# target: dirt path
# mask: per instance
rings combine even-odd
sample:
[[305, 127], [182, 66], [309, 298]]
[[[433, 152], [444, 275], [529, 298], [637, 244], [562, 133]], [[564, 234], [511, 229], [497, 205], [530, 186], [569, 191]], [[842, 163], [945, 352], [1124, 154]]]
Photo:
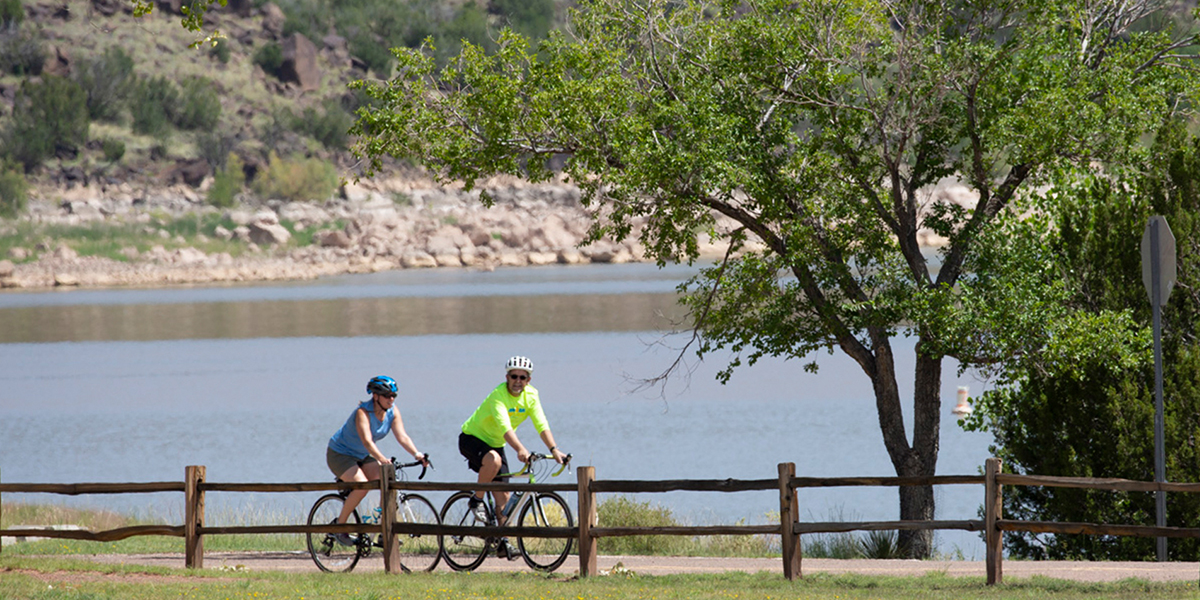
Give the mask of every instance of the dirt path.
[[[1007, 561], [1002, 564], [1005, 578], [1026, 578], [1036, 575], [1079, 581], [1110, 582], [1130, 577], [1153, 581], [1200, 581], [1200, 562], [1152, 563], [1148, 562]], [[619, 565], [637, 574], [654, 575], [685, 573], [714, 573], [732, 571], [783, 573], [780, 559], [620, 556], [601, 556], [598, 560], [598, 568], [604, 573]], [[805, 559], [802, 566], [804, 573], [855, 573], [871, 575], [908, 576], [942, 572], [949, 576], [986, 577], [983, 561], [851, 560]], [[317, 571], [307, 553], [266, 553], [210, 552], [205, 554], [204, 569], [234, 568], [252, 570]], [[150, 554], [146, 555], [96, 555], [88, 558], [98, 562], [183, 567], [183, 556], [179, 554]], [[519, 571], [528, 569], [522, 560], [511, 562], [492, 557], [478, 569], [485, 572]], [[375, 571], [383, 569], [382, 558], [370, 557], [361, 562], [356, 570]], [[569, 560], [558, 572], [569, 575], [577, 571], [579, 563]], [[437, 570], [449, 570], [443, 564]]]

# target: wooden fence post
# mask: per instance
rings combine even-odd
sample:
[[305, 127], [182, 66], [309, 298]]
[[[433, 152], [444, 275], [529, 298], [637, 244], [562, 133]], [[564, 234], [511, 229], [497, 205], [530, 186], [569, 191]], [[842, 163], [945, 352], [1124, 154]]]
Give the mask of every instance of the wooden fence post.
[[384, 560], [385, 571], [389, 573], [402, 572], [402, 567], [399, 557], [399, 548], [396, 542], [396, 537], [393, 533], [393, 526], [397, 510], [396, 497], [393, 485], [395, 481], [395, 466], [390, 462], [382, 465], [380, 481], [380, 503], [381, 511], [380, 520], [383, 545], [382, 552]]
[[185, 471], [184, 489], [185, 493], [185, 568], [203, 569], [203, 538], [199, 531], [204, 523], [204, 493], [199, 486], [204, 482], [206, 474], [206, 466], [186, 466]]
[[985, 463], [985, 546], [987, 585], [995, 585], [1002, 582], [1002, 548], [1003, 533], [997, 528], [997, 523], [1003, 516], [1002, 488], [996, 481], [997, 475], [1002, 471], [1002, 461], [997, 458], [988, 458]]
[[801, 577], [801, 571], [802, 549], [800, 536], [795, 533], [794, 524], [798, 518], [798, 500], [795, 490], [791, 485], [791, 480], [795, 474], [795, 463], [779, 463], [778, 468], [780, 504], [781, 546], [783, 562], [783, 570], [785, 578], [791, 581]]
[[593, 466], [583, 466], [576, 469], [578, 488], [578, 507], [579, 531], [578, 536], [579, 558], [579, 574], [581, 578], [597, 575], [597, 539], [591, 535], [591, 528], [596, 526], [598, 517], [594, 494], [590, 486], [595, 478], [595, 470]]

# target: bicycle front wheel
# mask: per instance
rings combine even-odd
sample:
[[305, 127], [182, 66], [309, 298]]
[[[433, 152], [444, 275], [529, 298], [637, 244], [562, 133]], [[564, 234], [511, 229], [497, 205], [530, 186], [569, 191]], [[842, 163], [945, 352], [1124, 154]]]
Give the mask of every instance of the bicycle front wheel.
[[[489, 541], [486, 537], [460, 533], [442, 536], [443, 555], [448, 565], [453, 569], [459, 571], [468, 571], [476, 568], [485, 560], [489, 547]], [[444, 506], [440, 515], [442, 524], [449, 526], [481, 527], [485, 524], [477, 522], [469, 507], [469, 502], [474, 493], [467, 491], [463, 491], [452, 495]]]
[[[566, 501], [560, 496], [552, 492], [539, 493], [522, 508], [518, 521], [519, 527], [574, 527], [573, 517]], [[568, 556], [572, 546], [573, 538], [546, 538], [522, 537], [517, 540], [518, 545], [528, 566], [539, 571], [553, 571], [562, 565]]]
[[[315, 563], [324, 572], [349, 572], [355, 567], [360, 557], [359, 544], [349, 546], [341, 545], [331, 533], [310, 533], [306, 534], [308, 550]], [[329, 494], [318, 499], [311, 509], [307, 523], [313, 525], [336, 523], [344, 505], [344, 499], [336, 494]], [[347, 522], [357, 524], [361, 522], [357, 511], [351, 513]], [[351, 534], [351, 538], [356, 539], [357, 535]]]
[[[411, 534], [401, 533], [397, 537], [402, 568], [406, 571], [433, 571], [440, 559], [441, 553], [441, 536], [434, 534]], [[429, 500], [417, 494], [402, 495], [398, 498], [396, 524], [409, 523], [435, 525], [440, 523], [437, 511]]]

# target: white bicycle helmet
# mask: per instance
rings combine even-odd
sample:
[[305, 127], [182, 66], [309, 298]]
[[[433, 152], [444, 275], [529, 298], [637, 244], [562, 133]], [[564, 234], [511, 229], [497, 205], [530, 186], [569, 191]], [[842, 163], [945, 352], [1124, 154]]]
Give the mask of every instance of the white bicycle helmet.
[[531, 375], [533, 371], [533, 364], [531, 360], [523, 356], [513, 356], [506, 364], [506, 372], [516, 369], [526, 370]]

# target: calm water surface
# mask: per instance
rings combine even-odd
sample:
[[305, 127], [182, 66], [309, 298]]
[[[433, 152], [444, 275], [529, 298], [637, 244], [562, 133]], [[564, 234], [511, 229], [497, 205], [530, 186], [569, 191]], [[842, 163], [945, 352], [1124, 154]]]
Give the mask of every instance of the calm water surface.
[[[691, 374], [639, 392], [638, 380], [655, 376], [671, 362], [684, 336], [663, 336], [685, 316], [674, 302], [674, 287], [693, 271], [683, 266], [609, 265], [472, 271], [405, 271], [333, 278], [301, 284], [134, 290], [0, 293], [0, 477], [7, 482], [180, 481], [186, 465], [205, 465], [209, 482], [279, 482], [332, 480], [323, 462], [326, 440], [362, 398], [366, 379], [381, 372], [398, 378], [403, 389], [398, 404], [411, 437], [435, 460], [434, 481], [466, 481], [473, 478], [456, 449], [458, 428], [489, 390], [501, 381], [506, 357], [521, 353], [535, 360], [534, 385], [541, 391], [556, 439], [582, 465], [594, 465], [599, 479], [773, 478], [779, 462], [794, 462], [801, 476], [894, 475], [882, 443], [868, 380], [851, 361], [839, 355], [820, 357], [820, 374], [806, 374], [798, 361], [766, 360], [738, 371], [725, 387], [713, 380], [721, 360], [688, 363]], [[779, 506], [771, 492], [726, 494], [676, 492], [637, 497], [667, 507], [690, 524], [760, 523]], [[881, 520], [897, 518], [895, 489], [801, 490], [801, 512], [813, 520]], [[948, 375], [943, 383], [944, 416], [938, 474], [975, 474], [987, 456], [988, 435], [960, 431], [950, 411], [956, 386], [981, 384]], [[209, 494], [209, 522], [218, 523], [273, 516], [299, 522], [314, 494]], [[7, 494], [5, 501], [46, 501], [107, 508], [180, 521], [180, 494], [71, 497]], [[981, 486], [944, 486], [938, 493], [939, 519], [973, 519], [983, 500]], [[973, 533], [939, 532], [939, 551], [981, 559], [983, 545]], [[898, 341], [903, 373], [911, 371], [911, 342]], [[541, 448], [531, 425], [518, 430], [527, 446]], [[404, 454], [392, 441], [384, 441], [385, 453]]]

